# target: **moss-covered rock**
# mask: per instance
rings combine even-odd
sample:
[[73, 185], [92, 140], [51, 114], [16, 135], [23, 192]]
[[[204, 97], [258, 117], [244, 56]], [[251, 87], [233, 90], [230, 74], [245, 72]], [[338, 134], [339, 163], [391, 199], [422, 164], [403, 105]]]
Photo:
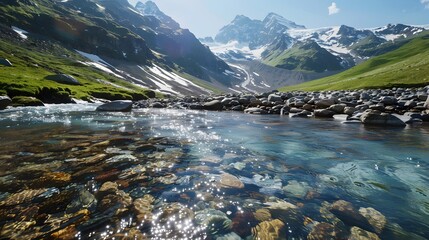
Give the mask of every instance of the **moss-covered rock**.
[[16, 96], [12, 98], [12, 106], [16, 107], [23, 106], [44, 106], [44, 103], [40, 100], [34, 97], [22, 96]]

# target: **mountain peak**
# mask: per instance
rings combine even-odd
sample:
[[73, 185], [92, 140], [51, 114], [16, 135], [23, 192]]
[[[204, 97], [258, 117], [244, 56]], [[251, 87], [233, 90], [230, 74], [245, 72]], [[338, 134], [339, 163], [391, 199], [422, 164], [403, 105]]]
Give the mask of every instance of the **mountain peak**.
[[135, 7], [140, 10], [143, 10], [145, 14], [150, 15], [158, 15], [161, 13], [162, 13], [158, 7], [154, 2], [149, 0], [144, 3], [140, 1], [138, 2], [137, 3]]
[[268, 14], [263, 21], [266, 26], [279, 25], [281, 25], [287, 28], [292, 29], [305, 29], [305, 26], [296, 24], [295, 22], [288, 20], [282, 16], [276, 13], [272, 12]]
[[234, 23], [235, 22], [245, 22], [252, 21], [250, 18], [244, 15], [237, 15], [232, 22]]
[[155, 17], [156, 18], [162, 23], [173, 29], [179, 29], [180, 27], [181, 26], [170, 17], [163, 13], [158, 7], [155, 2], [149, 0], [145, 2], [143, 2], [139, 1], [136, 5], [135, 7], [141, 14]]

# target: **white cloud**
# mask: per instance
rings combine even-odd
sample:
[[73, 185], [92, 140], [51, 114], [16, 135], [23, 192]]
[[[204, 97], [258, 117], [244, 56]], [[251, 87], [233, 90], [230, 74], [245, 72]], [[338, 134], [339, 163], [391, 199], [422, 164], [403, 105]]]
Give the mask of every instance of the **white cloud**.
[[[332, 2], [331, 6], [328, 7], [329, 15], [333, 15], [339, 13], [340, 11], [340, 9], [338, 8], [336, 3], [334, 2]], [[423, 3], [423, 1], [428, 2], [429, 2], [429, 0], [421, 0]]]
[[424, 8], [428, 8], [429, 10], [429, 0], [421, 0], [421, 3], [426, 7]]

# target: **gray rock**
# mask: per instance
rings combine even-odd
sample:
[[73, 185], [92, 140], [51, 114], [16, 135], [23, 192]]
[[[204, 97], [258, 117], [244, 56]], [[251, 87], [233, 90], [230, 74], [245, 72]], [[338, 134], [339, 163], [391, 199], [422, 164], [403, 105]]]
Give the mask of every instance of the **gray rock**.
[[422, 93], [417, 95], [418, 100], [423, 101], [427, 100], [428, 99], [428, 95], [426, 93]]
[[404, 105], [404, 107], [411, 108], [416, 107], [417, 106], [417, 102], [413, 101], [414, 100], [411, 100], [407, 101]]
[[314, 111], [314, 116], [320, 118], [332, 118], [334, 116], [335, 112], [330, 110], [324, 109], [318, 109]]
[[204, 103], [203, 108], [205, 110], [218, 111], [222, 110], [223, 106], [220, 100], [212, 100], [212, 101]]
[[165, 105], [159, 102], [155, 102], [151, 104], [151, 107], [154, 108], [165, 108]]
[[344, 114], [351, 115], [352, 115], [356, 112], [356, 108], [352, 107], [345, 107], [344, 110]]
[[428, 97], [424, 105], [423, 106], [427, 109], [429, 109], [429, 99]]
[[12, 102], [12, 100], [7, 96], [0, 96], [0, 110], [6, 109], [8, 105], [9, 106]]
[[79, 81], [72, 76], [65, 74], [59, 74], [55, 75], [47, 76], [46, 79], [54, 81], [59, 83], [73, 85], [81, 85]]
[[364, 92], [360, 94], [360, 100], [369, 100], [370, 99], [370, 95], [368, 93]]
[[6, 66], [7, 67], [11, 67], [13, 66], [11, 62], [7, 59], [3, 58], [0, 58], [0, 65]]
[[360, 117], [361, 122], [366, 125], [375, 125], [388, 126], [405, 127], [406, 125], [403, 121], [396, 117], [390, 114], [386, 113], [381, 113], [380, 111], [374, 110], [366, 110]]
[[335, 104], [335, 100], [333, 99], [321, 99], [323, 100], [316, 101], [316, 106], [319, 108], [327, 108]]
[[386, 105], [392, 105], [396, 104], [397, 100], [396, 98], [388, 96], [384, 96], [386, 97], [382, 97], [380, 101], [382, 103]]
[[260, 108], [254, 107], [253, 108], [249, 108], [244, 110], [245, 113], [252, 114], [265, 114], [269, 113], [265, 110]]
[[197, 103], [194, 103], [189, 105], [189, 109], [195, 110], [199, 110], [203, 109], [203, 106]]
[[282, 96], [280, 96], [276, 94], [270, 94], [268, 97], [268, 101], [273, 102], [281, 102], [283, 101], [281, 97]]
[[102, 111], [121, 112], [130, 112], [132, 108], [133, 102], [129, 100], [117, 100], [107, 103], [103, 104], [98, 107], [97, 107], [96, 111]]
[[347, 105], [345, 104], [335, 104], [331, 106], [327, 109], [333, 111], [334, 111], [334, 112], [339, 114], [344, 113], [344, 110]]

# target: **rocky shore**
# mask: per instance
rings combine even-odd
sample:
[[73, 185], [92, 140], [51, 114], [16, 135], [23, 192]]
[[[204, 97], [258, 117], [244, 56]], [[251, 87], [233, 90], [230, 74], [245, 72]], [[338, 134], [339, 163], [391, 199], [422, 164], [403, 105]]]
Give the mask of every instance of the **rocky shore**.
[[[164, 108], [221, 111], [237, 111], [252, 114], [273, 114], [288, 115], [292, 118], [342, 118], [344, 123], [362, 123], [366, 125], [377, 125], [403, 127], [410, 124], [429, 122], [429, 86], [418, 88], [402, 88], [342, 91], [303, 92], [299, 91], [293, 92], [282, 92], [274, 91], [257, 95], [251, 94], [230, 94], [215, 96], [188, 96], [180, 98], [149, 99], [136, 102], [117, 100], [98, 107], [97, 111], [129, 111], [133, 108]], [[35, 103], [32, 99], [20, 99], [19, 104], [15, 98], [11, 99], [6, 96], [0, 96], [0, 110], [10, 106], [43, 106], [42, 102]]]
[[293, 118], [307, 118], [311, 117], [320, 118], [334, 118], [332, 117], [344, 118], [344, 123], [361, 123], [370, 125], [403, 126], [410, 124], [429, 121], [429, 86], [421, 88], [403, 88], [345, 91], [307, 92], [273, 92], [256, 95], [246, 94], [238, 95], [230, 94], [213, 97], [192, 97], [161, 99], [153, 99], [145, 100], [134, 103], [134, 108], [167, 108], [200, 110], [231, 111], [241, 111], [250, 114], [275, 114], [288, 115]]

